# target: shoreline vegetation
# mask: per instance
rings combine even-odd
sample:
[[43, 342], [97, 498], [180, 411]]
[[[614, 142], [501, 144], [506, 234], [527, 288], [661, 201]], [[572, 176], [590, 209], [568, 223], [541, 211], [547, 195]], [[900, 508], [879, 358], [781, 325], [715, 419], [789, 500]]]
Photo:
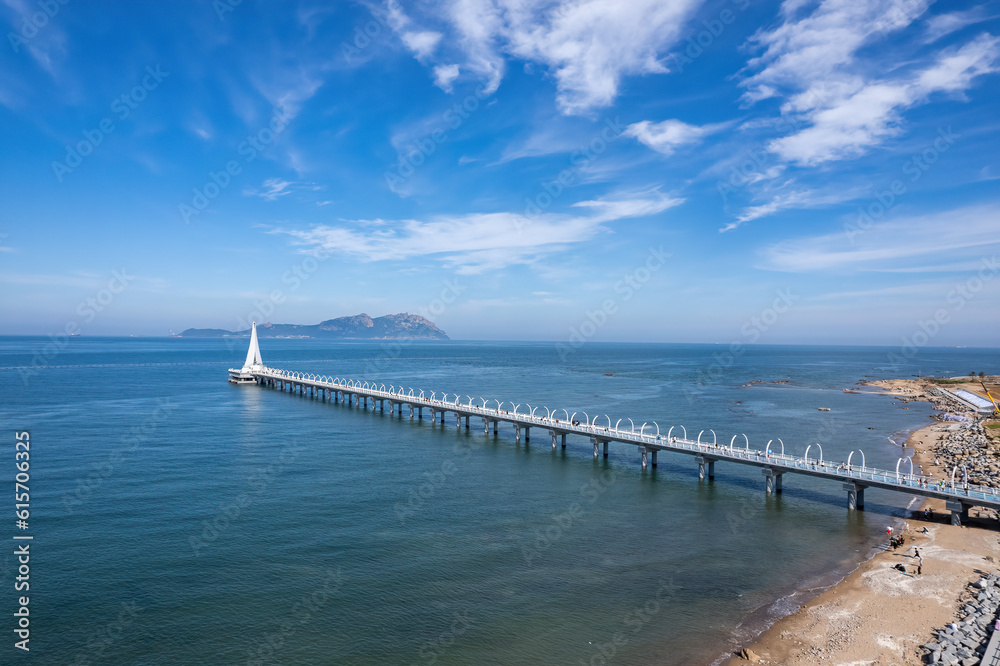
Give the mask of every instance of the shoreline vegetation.
[[[883, 541], [858, 567], [839, 582], [810, 598], [808, 589], [796, 592], [807, 600], [750, 641], [732, 646], [729, 656], [719, 660], [726, 666], [754, 663], [791, 665], [827, 663], [836, 664], [925, 664], [929, 651], [921, 646], [934, 643], [937, 631], [964, 616], [962, 609], [976, 590], [969, 585], [1000, 569], [1000, 520], [995, 512], [974, 508], [962, 527], [950, 525], [950, 514], [941, 500], [929, 499], [916, 506], [912, 502], [901, 520], [894, 519], [894, 534], [901, 533], [905, 544], [893, 550]], [[903, 446], [911, 451], [915, 470], [950, 483], [953, 467], [967, 465], [970, 483], [1000, 486], [1000, 428], [989, 427], [998, 423], [935, 391], [935, 387], [961, 388], [983, 394], [977, 377], [942, 379], [924, 378], [863, 381], [860, 385], [879, 389], [877, 394], [895, 398], [892, 404], [904, 407], [910, 401], [927, 401], [942, 413], [933, 415], [934, 422], [911, 433]], [[996, 384], [1000, 377], [985, 377], [987, 385]], [[844, 390], [854, 393], [877, 393], [853, 388]]]

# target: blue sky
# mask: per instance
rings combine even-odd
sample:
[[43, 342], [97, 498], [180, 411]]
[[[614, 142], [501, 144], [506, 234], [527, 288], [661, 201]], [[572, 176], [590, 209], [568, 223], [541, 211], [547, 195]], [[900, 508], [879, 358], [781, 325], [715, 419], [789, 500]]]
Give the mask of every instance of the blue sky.
[[190, 327], [237, 328], [249, 319], [303, 324], [352, 313], [422, 312], [457, 339], [488, 339], [996, 346], [1000, 291], [1000, 3], [931, 2], [924, 0], [649, 1], [243, 2], [98, 3], [81, 0], [2, 0], [0, 16], [6, 35], [0, 54], [0, 163], [3, 203], [0, 209], [0, 334], [56, 334], [76, 326], [84, 334], [162, 335]]

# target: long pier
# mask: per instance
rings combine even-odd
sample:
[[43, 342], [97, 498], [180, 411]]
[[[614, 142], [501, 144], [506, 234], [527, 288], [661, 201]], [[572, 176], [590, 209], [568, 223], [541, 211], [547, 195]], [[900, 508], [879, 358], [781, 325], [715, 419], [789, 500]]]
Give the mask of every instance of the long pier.
[[[465, 405], [457, 395], [430, 393], [366, 382], [265, 367], [261, 365], [230, 372], [243, 374], [246, 382], [380, 411], [403, 416], [405, 406], [411, 419], [422, 419], [426, 408], [431, 421], [445, 422], [447, 413], [453, 415], [457, 427], [470, 428], [470, 418], [481, 419], [484, 432], [498, 434], [500, 422], [513, 426], [515, 441], [529, 441], [531, 428], [542, 429], [550, 436], [553, 450], [558, 446], [566, 448], [568, 434], [587, 437], [593, 447], [594, 458], [607, 457], [610, 443], [635, 446], [640, 450], [642, 467], [657, 466], [657, 454], [662, 451], [692, 455], [699, 466], [699, 479], [714, 479], [715, 462], [729, 462], [761, 468], [766, 493], [781, 493], [783, 474], [793, 473], [841, 482], [846, 493], [848, 509], [863, 510], [865, 490], [870, 487], [945, 500], [953, 524], [960, 525], [968, 516], [970, 508], [977, 506], [1000, 511], [1000, 491], [995, 488], [969, 484], [964, 473], [961, 481], [957, 480], [958, 469], [954, 469], [949, 483], [915, 473], [910, 458], [900, 459], [895, 471], [866, 467], [862, 452], [860, 465], [852, 463], [853, 452], [846, 462], [824, 461], [821, 444], [809, 445], [803, 457], [786, 454], [779, 439], [780, 448], [772, 449], [773, 439], [763, 451], [750, 448], [749, 440], [744, 434], [739, 446], [735, 435], [728, 444], [720, 443], [711, 429], [712, 442], [702, 441], [704, 430], [692, 441], [683, 426], [679, 426], [679, 436], [673, 434], [675, 426], [662, 435], [658, 424], [643, 423], [638, 428], [631, 419], [621, 419], [613, 425], [609, 416], [593, 418], [582, 412], [581, 419], [567, 411], [527, 406], [521, 413], [521, 406], [483, 398], [473, 399], [470, 395]], [[623, 420], [630, 422], [627, 430], [619, 428]], [[900, 471], [900, 462], [909, 466]], [[809, 455], [814, 446], [816, 450], [813, 458]]]

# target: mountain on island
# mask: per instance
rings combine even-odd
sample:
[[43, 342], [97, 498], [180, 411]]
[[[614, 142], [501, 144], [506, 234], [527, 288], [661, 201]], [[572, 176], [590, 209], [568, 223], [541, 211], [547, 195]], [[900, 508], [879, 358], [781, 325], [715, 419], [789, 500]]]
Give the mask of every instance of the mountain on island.
[[[337, 318], [324, 321], [314, 325], [279, 324], [265, 323], [257, 325], [257, 335], [262, 338], [297, 337], [343, 339], [398, 339], [449, 340], [448, 336], [432, 322], [421, 316], [407, 313], [392, 314], [374, 318], [363, 313], [356, 315]], [[180, 333], [180, 337], [249, 337], [251, 330], [234, 331], [220, 329], [198, 329], [190, 328]]]

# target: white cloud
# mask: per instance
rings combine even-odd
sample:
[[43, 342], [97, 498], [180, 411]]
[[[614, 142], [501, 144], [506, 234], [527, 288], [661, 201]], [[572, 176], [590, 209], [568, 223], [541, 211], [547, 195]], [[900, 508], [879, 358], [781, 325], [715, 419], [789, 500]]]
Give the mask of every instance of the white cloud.
[[659, 213], [682, 202], [655, 191], [649, 191], [635, 195], [620, 195], [616, 198], [579, 202], [578, 206], [590, 209], [593, 214], [578, 216], [551, 213], [532, 216], [507, 212], [436, 217], [429, 220], [346, 220], [337, 225], [319, 225], [307, 230], [276, 229], [273, 233], [287, 234], [310, 251], [321, 249], [353, 256], [367, 262], [404, 260], [419, 257], [431, 257], [459, 273], [472, 274], [516, 264], [531, 264], [541, 257], [589, 240], [608, 231], [604, 223]]
[[[504, 74], [506, 55], [544, 65], [556, 80], [558, 106], [567, 114], [580, 114], [613, 103], [623, 76], [667, 72], [659, 60], [660, 54], [680, 40], [682, 26], [704, 0], [677, 0], [667, 3], [657, 0], [632, 0], [627, 3], [610, 0], [453, 0], [445, 11], [454, 39], [441, 41], [435, 54], [451, 64], [460, 58], [465, 62], [461, 68], [485, 82], [485, 91], [490, 94], [497, 89]], [[410, 50], [424, 63], [433, 59], [428, 51], [421, 52], [411, 44], [411, 25], [418, 20], [405, 15], [395, 0], [387, 0], [390, 24]], [[442, 47], [446, 42], [453, 45], [450, 51]]]
[[806, 90], [814, 83], [850, 83], [849, 66], [854, 64], [858, 50], [874, 39], [908, 26], [926, 10], [931, 0], [822, 0], [812, 13], [798, 19], [793, 18], [804, 3], [786, 1], [783, 13], [786, 22], [771, 31], [760, 31], [750, 40], [765, 48], [763, 55], [750, 61], [749, 68], [761, 70], [741, 83], [747, 90], [743, 100], [753, 102], [777, 95], [780, 89], [788, 87]]
[[725, 124], [698, 126], [690, 125], [678, 120], [669, 119], [658, 123], [643, 121], [630, 125], [624, 130], [623, 135], [633, 137], [643, 144], [664, 155], [671, 155], [677, 147], [687, 144], [698, 142], [704, 137], [725, 127]]
[[823, 271], [876, 271], [911, 272], [918, 265], [921, 272], [948, 270], [956, 265], [978, 264], [983, 258], [992, 258], [1000, 249], [1000, 237], [996, 234], [1000, 225], [1000, 204], [986, 204], [920, 216], [902, 217], [875, 223], [861, 230], [846, 226], [843, 231], [781, 242], [768, 248], [764, 253], [765, 267], [774, 270], [794, 272]]
[[451, 92], [453, 81], [459, 76], [460, 70], [459, 65], [443, 65], [434, 67], [435, 84], [446, 92]]
[[632, 0], [626, 3], [615, 0], [583, 0], [565, 1], [546, 11], [546, 3], [525, 3], [508, 0], [506, 4], [510, 21], [507, 38], [508, 48], [514, 55], [546, 65], [557, 79], [557, 100], [563, 111], [570, 114], [585, 113], [591, 109], [611, 104], [617, 94], [621, 78], [627, 76], [666, 72], [658, 56], [679, 40], [683, 26], [701, 0], [679, 0], [667, 4], [659, 0]]
[[269, 201], [273, 201], [280, 197], [290, 194], [293, 190], [289, 189], [295, 183], [278, 178], [271, 178], [263, 181], [262, 189], [258, 190], [250, 188], [244, 190], [244, 194], [250, 196], [258, 196]]
[[405, 45], [420, 59], [424, 59], [431, 56], [442, 36], [440, 33], [431, 31], [420, 31], [416, 32], [405, 32], [400, 36]]
[[908, 108], [925, 103], [936, 93], [959, 93], [970, 87], [974, 77], [998, 71], [1000, 56], [1000, 40], [990, 35], [982, 35], [964, 46], [940, 54], [934, 64], [909, 78], [867, 84], [848, 95], [814, 109], [808, 115], [812, 125], [792, 135], [772, 141], [768, 147], [784, 159], [804, 165], [813, 165], [828, 161], [856, 157], [883, 140], [900, 133], [901, 113]]
[[967, 27], [996, 17], [987, 13], [984, 6], [977, 6], [964, 11], [958, 11], [932, 16], [926, 21], [924, 43], [931, 43], [938, 40], [947, 35]]
[[720, 234], [737, 228], [748, 222], [785, 210], [792, 209], [813, 208], [831, 203], [842, 201], [840, 197], [835, 197], [833, 201], [825, 197], [819, 196], [813, 190], [796, 190], [773, 196], [769, 202], [755, 206], [751, 206], [743, 211], [736, 219], [719, 229]]
[[787, 98], [781, 111], [806, 127], [770, 143], [767, 148], [787, 161], [807, 166], [857, 157], [901, 132], [903, 111], [929, 102], [936, 93], [960, 94], [971, 86], [975, 77], [996, 71], [1000, 52], [1000, 40], [986, 33], [962, 46], [941, 51], [920, 71], [886, 76], [882, 73], [903, 69], [906, 63], [888, 60], [886, 55], [868, 61], [858, 53], [889, 33], [904, 29], [918, 19], [926, 10], [930, 0], [824, 0], [802, 17], [803, 2], [785, 3], [784, 22], [774, 30], [758, 32], [751, 40], [766, 49], [762, 55], [750, 61], [747, 68], [760, 70], [740, 83], [746, 90], [742, 99], [748, 103], [786, 94]]

